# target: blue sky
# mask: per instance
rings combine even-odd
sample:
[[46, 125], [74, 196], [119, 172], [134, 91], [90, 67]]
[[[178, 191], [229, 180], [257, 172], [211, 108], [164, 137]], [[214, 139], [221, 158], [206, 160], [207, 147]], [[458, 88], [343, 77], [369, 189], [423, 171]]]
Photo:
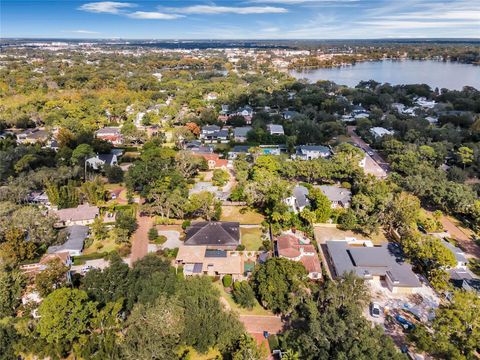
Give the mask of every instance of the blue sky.
[[454, 38], [465, 37], [480, 38], [480, 0], [453, 0], [447, 1], [425, 0], [285, 0], [161, 1], [85, 1], [67, 0], [59, 1], [29, 0], [0, 0], [0, 37], [104, 38], [171, 39], [343, 39], [443, 37]]

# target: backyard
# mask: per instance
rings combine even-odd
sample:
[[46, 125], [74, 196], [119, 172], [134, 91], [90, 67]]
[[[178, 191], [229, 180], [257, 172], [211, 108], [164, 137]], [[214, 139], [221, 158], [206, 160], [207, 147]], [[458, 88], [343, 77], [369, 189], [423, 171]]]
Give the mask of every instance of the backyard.
[[241, 238], [241, 244], [245, 245], [245, 250], [250, 251], [258, 251], [262, 245], [262, 227], [250, 227], [246, 228], [241, 226], [240, 230]]
[[240, 307], [233, 299], [232, 295], [227, 292], [223, 286], [222, 281], [215, 281], [213, 284], [219, 291], [222, 299], [226, 300], [225, 306], [241, 315], [258, 315], [269, 316], [273, 315], [271, 312], [263, 308], [257, 301], [254, 307], [250, 310]]
[[264, 220], [264, 216], [254, 210], [245, 207], [237, 206], [222, 206], [222, 212], [221, 221], [235, 221], [241, 224], [261, 224]]

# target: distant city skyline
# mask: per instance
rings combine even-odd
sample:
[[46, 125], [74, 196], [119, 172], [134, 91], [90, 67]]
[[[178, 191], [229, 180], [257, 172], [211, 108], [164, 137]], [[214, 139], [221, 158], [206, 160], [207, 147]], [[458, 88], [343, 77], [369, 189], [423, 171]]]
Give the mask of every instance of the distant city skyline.
[[416, 38], [480, 38], [480, 0], [455, 0], [445, 1], [423, 0], [298, 0], [190, 1], [43, 1], [3, 0], [0, 4], [0, 37], [5, 38], [62, 38], [183, 39], [337, 39]]

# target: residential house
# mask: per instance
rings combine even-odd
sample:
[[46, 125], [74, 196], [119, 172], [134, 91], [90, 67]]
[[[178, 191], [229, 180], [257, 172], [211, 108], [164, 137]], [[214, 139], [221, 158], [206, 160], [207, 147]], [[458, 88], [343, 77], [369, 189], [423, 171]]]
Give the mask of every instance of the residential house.
[[184, 243], [185, 246], [205, 246], [209, 249], [226, 250], [235, 250], [240, 243], [240, 231], [238, 222], [205, 221], [203, 222], [194, 223], [186, 229], [186, 237]]
[[47, 249], [47, 253], [50, 254], [63, 253], [67, 252], [71, 256], [80, 256], [82, 253], [85, 241], [88, 236], [89, 232], [89, 227], [81, 225], [75, 225], [66, 227], [67, 233], [67, 238], [66, 242], [61, 245], [55, 246], [51, 246]]
[[387, 177], [387, 173], [385, 169], [380, 166], [374, 159], [367, 154], [366, 153], [363, 159], [359, 161], [359, 166], [364, 170], [365, 174], [369, 174], [374, 176], [377, 178], [382, 179]]
[[281, 136], [279, 135], [284, 135], [284, 130], [282, 125], [276, 124], [268, 124], [267, 127], [267, 131], [268, 131], [270, 135]]
[[240, 280], [243, 278], [244, 268], [242, 256], [238, 252], [214, 249], [210, 249], [204, 245], [188, 246], [184, 245], [179, 247], [175, 262], [178, 265], [183, 265], [183, 274], [186, 276], [197, 276], [201, 275], [218, 276], [222, 277], [226, 275], [231, 275], [234, 280]]
[[104, 127], [104, 128], [97, 130], [95, 133], [96, 138], [104, 140], [109, 142], [113, 144], [114, 145], [119, 145], [123, 144], [123, 137], [122, 135], [119, 127]]
[[193, 155], [204, 158], [207, 162], [209, 170], [217, 169], [221, 168], [226, 169], [228, 165], [228, 160], [226, 159], [221, 159], [219, 155], [220, 154], [212, 153], [194, 153]]
[[298, 186], [295, 186], [292, 192], [292, 196], [291, 196], [284, 200], [285, 202], [290, 208], [294, 213], [298, 213], [302, 211], [307, 205], [309, 205], [308, 195], [309, 191], [306, 187], [300, 185], [296, 185]]
[[369, 116], [369, 113], [363, 106], [359, 105], [354, 105], [351, 113], [351, 117], [352, 117], [356, 120], [357, 120], [370, 117]]
[[372, 127], [370, 130], [370, 132], [376, 139], [381, 138], [386, 135], [390, 135], [390, 136], [394, 134], [394, 132], [389, 130], [382, 127]]
[[92, 157], [86, 160], [87, 164], [94, 170], [98, 170], [102, 169], [105, 165], [113, 166], [118, 164], [118, 159], [116, 155], [114, 154], [99, 154], [94, 157]]
[[213, 101], [217, 99], [218, 98], [218, 94], [213, 92], [211, 92], [206, 95], [206, 100], [209, 101]]
[[367, 281], [381, 281], [393, 293], [409, 294], [418, 291], [422, 285], [409, 264], [404, 262], [398, 262], [395, 256], [389, 249], [388, 245], [375, 246], [369, 241], [357, 240], [353, 238], [342, 240], [331, 240], [326, 242], [326, 257], [330, 266], [332, 277], [337, 278], [341, 277], [345, 274], [352, 272]]
[[243, 154], [245, 155], [249, 155], [249, 149], [252, 147], [248, 145], [235, 145], [228, 153], [228, 157], [231, 161], [232, 160], [236, 159], [239, 155]]
[[322, 274], [320, 261], [316, 250], [308, 238], [304, 238], [300, 239], [292, 234], [283, 234], [276, 239], [276, 255], [294, 261], [301, 262], [304, 266], [308, 273], [308, 277], [312, 279], [320, 279]]
[[435, 100], [428, 100], [424, 97], [418, 97], [420, 98], [416, 99], [416, 104], [423, 108], [428, 109], [432, 109], [434, 108], [436, 104]]
[[247, 105], [238, 109], [237, 110], [235, 114], [236, 115], [242, 116], [247, 124], [251, 124], [252, 119], [254, 112], [252, 108], [249, 106]]
[[427, 116], [426, 118], [425, 116], [425, 120], [426, 120], [431, 124], [436, 124], [438, 121], [438, 117], [431, 116]]
[[45, 192], [37, 191], [33, 191], [28, 194], [27, 199], [27, 203], [30, 204], [39, 205], [50, 206], [50, 203], [47, 195]]
[[330, 200], [332, 209], [339, 208], [349, 208], [351, 199], [351, 191], [348, 189], [332, 185], [321, 185], [319, 187], [325, 196]]
[[286, 120], [290, 120], [299, 115], [300, 115], [300, 113], [296, 111], [292, 111], [288, 110], [282, 113], [283, 118]]
[[464, 251], [457, 247], [453, 244], [449, 242], [444, 239], [441, 239], [442, 243], [446, 248], [452, 252], [455, 257], [456, 261], [456, 265], [453, 267], [456, 269], [467, 269], [468, 267], [468, 260], [465, 255]]
[[36, 128], [32, 129], [28, 129], [18, 134], [17, 135], [17, 143], [22, 144], [27, 144], [44, 143], [48, 140], [49, 136], [49, 135], [48, 131], [42, 129]]
[[315, 145], [301, 145], [296, 147], [296, 151], [292, 158], [302, 160], [311, 160], [321, 158], [327, 158], [332, 154], [329, 148], [325, 146]]
[[248, 126], [244, 126], [246, 127], [240, 127], [234, 128], [233, 133], [234, 141], [237, 142], [243, 142], [247, 141], [247, 135], [252, 129], [252, 127]]
[[219, 127], [215, 125], [208, 125], [201, 128], [200, 139], [207, 143], [207, 142], [212, 143], [216, 142], [227, 143], [228, 141], [228, 130], [224, 129], [222, 129]]
[[261, 145], [259, 146], [261, 155], [278, 155], [285, 154], [287, 151], [287, 146], [285, 145]]
[[95, 206], [91, 206], [87, 203], [74, 208], [69, 208], [53, 211], [52, 210], [53, 215], [57, 216], [59, 220], [58, 226], [86, 225], [92, 224], [97, 216], [99, 215], [99, 208]]
[[20, 270], [25, 274], [29, 276], [34, 276], [40, 272], [46, 269], [49, 262], [56, 259], [59, 259], [61, 263], [70, 268], [73, 263], [72, 259], [69, 252], [58, 252], [56, 253], [43, 255], [39, 262], [31, 264], [21, 265]]

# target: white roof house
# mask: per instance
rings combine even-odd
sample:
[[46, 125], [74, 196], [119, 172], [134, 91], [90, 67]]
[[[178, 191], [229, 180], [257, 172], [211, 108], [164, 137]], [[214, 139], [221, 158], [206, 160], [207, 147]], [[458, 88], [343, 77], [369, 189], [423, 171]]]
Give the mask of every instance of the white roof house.
[[284, 135], [284, 130], [282, 125], [276, 124], [268, 124], [267, 126], [267, 130], [270, 134], [271, 135]]
[[374, 127], [370, 129], [371, 134], [376, 138], [380, 138], [386, 135], [393, 135], [394, 133], [394, 132], [389, 130], [382, 127]]

